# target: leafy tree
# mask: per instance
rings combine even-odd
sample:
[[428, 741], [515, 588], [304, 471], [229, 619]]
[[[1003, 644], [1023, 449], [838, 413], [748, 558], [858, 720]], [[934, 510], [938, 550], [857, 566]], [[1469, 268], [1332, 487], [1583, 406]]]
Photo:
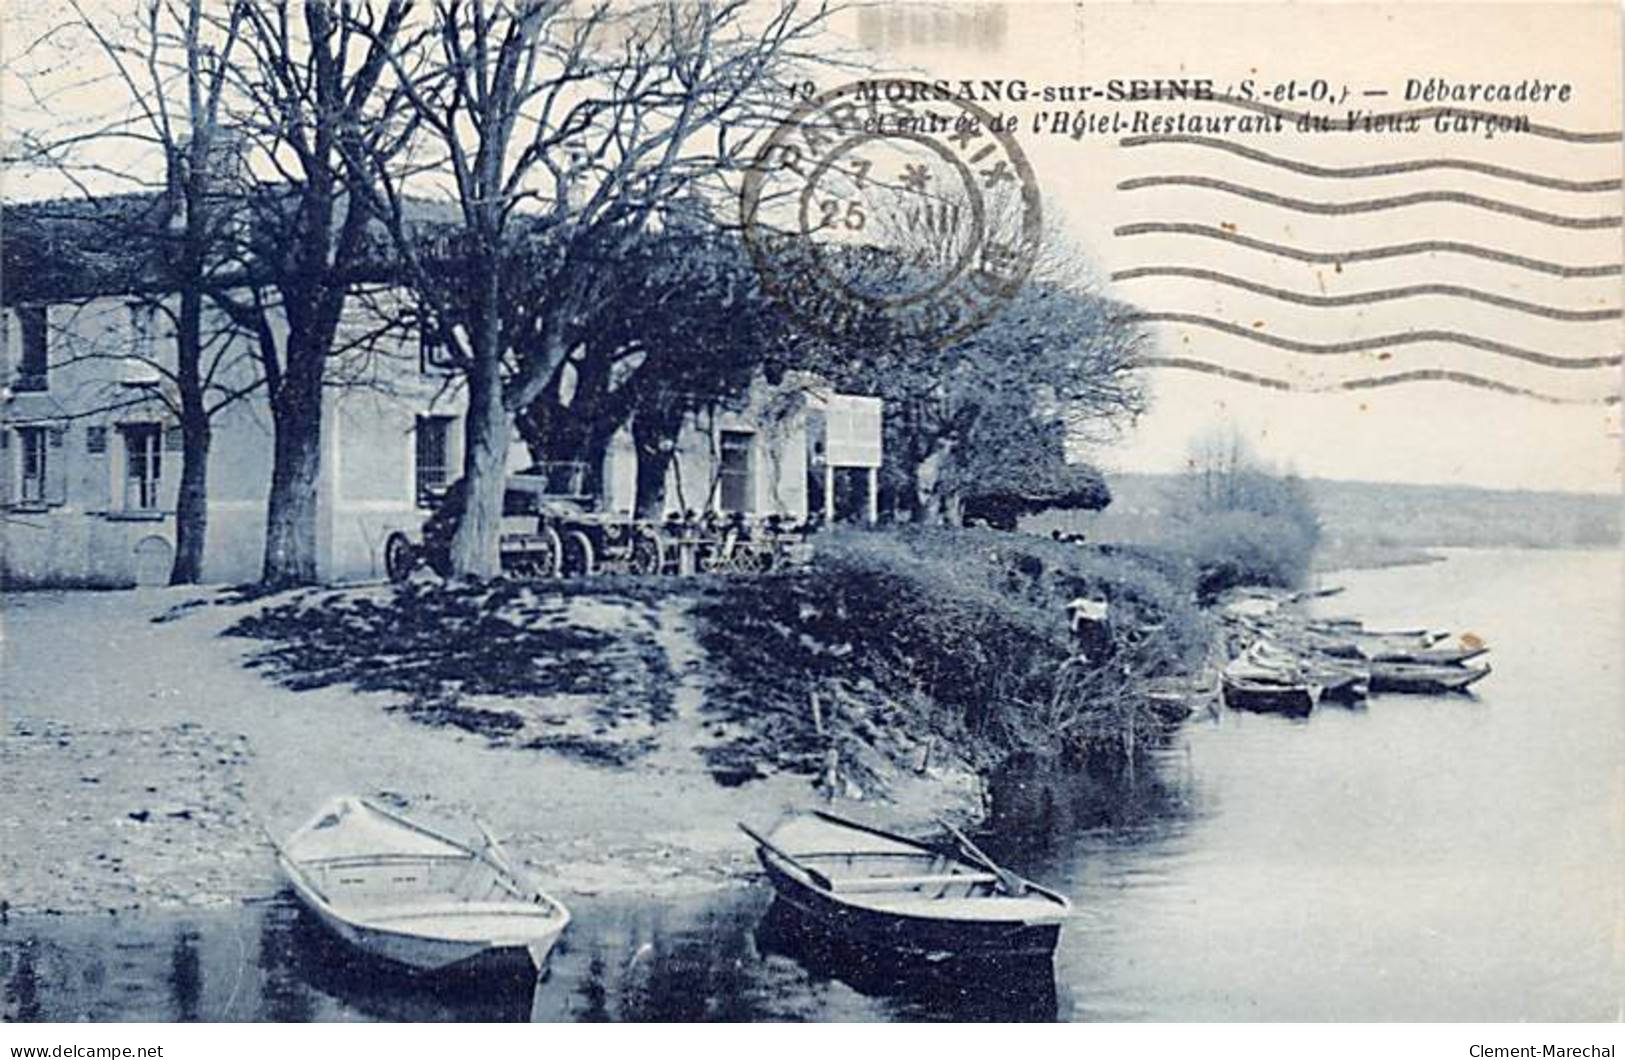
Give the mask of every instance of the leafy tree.
[[1270, 468], [1257, 456], [1233, 424], [1206, 432], [1194, 439], [1175, 508], [1183, 513], [1184, 545], [1202, 573], [1201, 591], [1210, 594], [1236, 584], [1297, 585], [1306, 574], [1320, 537], [1320, 523], [1306, 485], [1294, 475]]
[[1144, 397], [1135, 373], [1142, 334], [1121, 319], [1114, 303], [1076, 288], [1036, 277], [1017, 291], [1009, 303], [976, 332], [941, 349], [899, 343], [869, 355], [841, 349], [827, 350], [822, 370], [844, 389], [879, 396], [885, 401], [883, 484], [895, 513], [911, 521], [957, 521], [964, 494], [977, 488], [977, 476], [992, 474], [1000, 460], [1052, 462], [1066, 439], [1096, 433], [1143, 409]]
[[[410, 282], [467, 385], [464, 467], [467, 502], [451, 547], [451, 568], [461, 576], [495, 576], [506, 455], [515, 417], [551, 386], [621, 282], [621, 265], [642, 237], [664, 223], [675, 204], [716, 180], [752, 147], [753, 136], [789, 102], [780, 86], [802, 57], [802, 44], [822, 26], [827, 11], [788, 2], [763, 14], [739, 4], [656, 4], [620, 9], [604, 4], [582, 12], [565, 0], [437, 0], [424, 49], [391, 53], [392, 84], [422, 134], [417, 157], [425, 168], [445, 167], [449, 187], [353, 144], [357, 160], [371, 167], [374, 192]], [[454, 220], [444, 257], [460, 263], [455, 281], [435, 269], [413, 230], [407, 206], [414, 192], [447, 197]], [[524, 277], [522, 288], [541, 297], [520, 297], [515, 278]]]
[[516, 419], [535, 460], [580, 458], [588, 468], [586, 492], [596, 493], [603, 458], [613, 434], [630, 424], [638, 459], [637, 511], [656, 518], [664, 507], [663, 486], [679, 430], [690, 415], [741, 400], [754, 380], [767, 373], [776, 377], [795, 363], [798, 338], [782, 312], [762, 291], [737, 236], [700, 221], [646, 236], [623, 257], [615, 291], [596, 307], [593, 327], [540, 397]]
[[1033, 415], [1031, 409], [1018, 402], [1003, 410], [983, 410], [952, 460], [941, 487], [952, 496], [964, 521], [982, 520], [994, 529], [1015, 530], [1020, 517], [1054, 508], [1099, 509], [1110, 503], [1111, 495], [1102, 474], [1093, 466], [1067, 461], [1066, 428], [1062, 422]]

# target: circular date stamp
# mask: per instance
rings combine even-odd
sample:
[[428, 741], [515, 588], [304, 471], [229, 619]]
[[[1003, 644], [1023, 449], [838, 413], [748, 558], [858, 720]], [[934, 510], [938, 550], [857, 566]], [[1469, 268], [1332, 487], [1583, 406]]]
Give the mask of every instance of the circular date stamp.
[[1019, 290], [1031, 271], [1042, 236], [1041, 198], [1031, 167], [1010, 129], [975, 103], [948, 98], [927, 83], [893, 78], [851, 82], [808, 99], [777, 127], [747, 169], [740, 193], [745, 244], [763, 285], [800, 323], [830, 339], [860, 348], [878, 342], [943, 347], [981, 327]]

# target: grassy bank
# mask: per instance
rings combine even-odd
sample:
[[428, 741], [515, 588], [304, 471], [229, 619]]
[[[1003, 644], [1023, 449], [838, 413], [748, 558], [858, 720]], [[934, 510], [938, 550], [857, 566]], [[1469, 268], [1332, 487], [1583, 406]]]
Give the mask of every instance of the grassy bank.
[[[747, 579], [659, 579], [450, 587], [430, 580], [392, 588], [307, 593], [273, 602], [236, 622], [228, 632], [252, 640], [248, 661], [288, 690], [339, 687], [388, 694], [387, 710], [478, 735], [494, 746], [556, 751], [610, 766], [634, 768], [657, 749], [674, 716], [675, 669], [691, 670], [695, 694], [685, 742], [717, 783], [735, 786], [778, 774], [799, 776], [830, 794], [890, 799], [899, 785], [941, 768], [985, 770], [1011, 754], [1032, 751], [1089, 752], [1098, 745], [1140, 740], [1162, 723], [1134, 693], [1133, 682], [1184, 673], [1199, 665], [1210, 642], [1210, 625], [1194, 601], [1215, 571], [1190, 555], [1167, 550], [1085, 547], [990, 530], [916, 529], [826, 534], [809, 570]], [[1109, 666], [1075, 668], [1065, 604], [1079, 596], [1109, 600], [1114, 635], [1123, 648]], [[674, 665], [667, 639], [694, 641], [692, 657]], [[1222, 547], [1204, 537], [1204, 555]]]
[[[734, 822], [760, 822], [834, 798], [880, 804], [893, 827], [920, 829], [945, 812], [968, 818], [986, 809], [984, 779], [1012, 754], [1119, 762], [1169, 730], [1144, 684], [1199, 666], [1213, 638], [1196, 590], [1210, 570], [1179, 550], [1082, 546], [984, 530], [910, 530], [821, 534], [811, 569], [772, 576], [447, 585], [437, 581], [296, 591], [258, 598], [232, 592], [39, 593], [9, 601], [8, 636], [18, 657], [37, 661], [0, 678], [14, 725], [11, 792], [49, 791], [74, 828], [26, 832], [35, 841], [7, 854], [1, 899], [15, 909], [110, 908], [236, 900], [277, 887], [267, 835], [285, 835], [331, 793], [366, 793], [458, 832], [472, 813], [486, 818], [539, 876], [577, 894], [710, 887], [735, 879], [752, 864]], [[1109, 600], [1117, 653], [1096, 666], [1076, 666], [1064, 605], [1078, 595]], [[59, 865], [77, 866], [82, 885], [69, 901], [59, 895]], [[151, 748], [148, 755], [112, 753], [118, 744]]]
[[[835, 534], [821, 541], [813, 569], [795, 575], [720, 584], [696, 610], [702, 641], [716, 669], [710, 708], [746, 726], [738, 743], [717, 749], [742, 765], [771, 758], [778, 767], [814, 772], [834, 758], [859, 770], [874, 753], [918, 767], [936, 753], [958, 755], [982, 769], [1022, 751], [1082, 751], [1118, 738], [1125, 727], [1143, 732], [1162, 724], [1127, 694], [1132, 680], [1178, 673], [1198, 665], [1209, 643], [1209, 624], [1193, 602], [1198, 571], [1183, 559], [1147, 550], [1100, 550], [993, 531], [919, 530]], [[1108, 599], [1117, 635], [1135, 649], [1084, 676], [1064, 665], [1073, 653], [1064, 605], [1079, 595]]]

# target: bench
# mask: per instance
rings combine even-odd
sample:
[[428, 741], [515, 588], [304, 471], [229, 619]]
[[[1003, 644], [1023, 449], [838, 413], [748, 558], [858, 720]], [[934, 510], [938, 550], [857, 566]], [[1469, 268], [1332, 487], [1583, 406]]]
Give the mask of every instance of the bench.
[[921, 890], [959, 885], [995, 883], [998, 877], [990, 873], [958, 873], [954, 874], [879, 877], [859, 877], [831, 878], [832, 890], [844, 893], [876, 893], [892, 891]]

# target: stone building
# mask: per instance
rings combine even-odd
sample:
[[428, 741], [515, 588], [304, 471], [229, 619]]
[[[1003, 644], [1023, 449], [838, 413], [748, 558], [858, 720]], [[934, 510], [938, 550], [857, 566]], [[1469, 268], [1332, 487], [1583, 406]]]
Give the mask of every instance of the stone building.
[[[44, 283], [14, 275], [9, 255], [0, 316], [0, 585], [116, 587], [166, 582], [173, 553], [182, 434], [163, 397], [174, 361], [174, 337], [160, 297], [133, 294], [116, 274]], [[354, 349], [338, 358], [330, 375], [354, 385], [330, 387], [325, 397], [318, 509], [318, 573], [325, 582], [383, 576], [382, 544], [392, 531], [415, 529], [427, 514], [429, 498], [461, 474], [463, 405], [456, 381], [417, 337], [371, 338], [364, 321], [346, 320]], [[759, 382], [739, 407], [691, 417], [680, 433], [666, 483], [667, 509], [807, 517], [810, 490], [833, 480], [833, 461], [878, 461], [878, 411], [853, 427], [852, 400], [802, 382], [775, 387]], [[214, 395], [245, 391], [212, 419], [204, 580], [219, 583], [249, 582], [259, 577], [272, 456], [272, 427], [252, 343], [217, 319], [206, 321]], [[634, 507], [636, 454], [625, 431], [608, 447], [599, 508], [629, 514]], [[509, 464], [517, 470], [530, 462], [516, 436]]]

